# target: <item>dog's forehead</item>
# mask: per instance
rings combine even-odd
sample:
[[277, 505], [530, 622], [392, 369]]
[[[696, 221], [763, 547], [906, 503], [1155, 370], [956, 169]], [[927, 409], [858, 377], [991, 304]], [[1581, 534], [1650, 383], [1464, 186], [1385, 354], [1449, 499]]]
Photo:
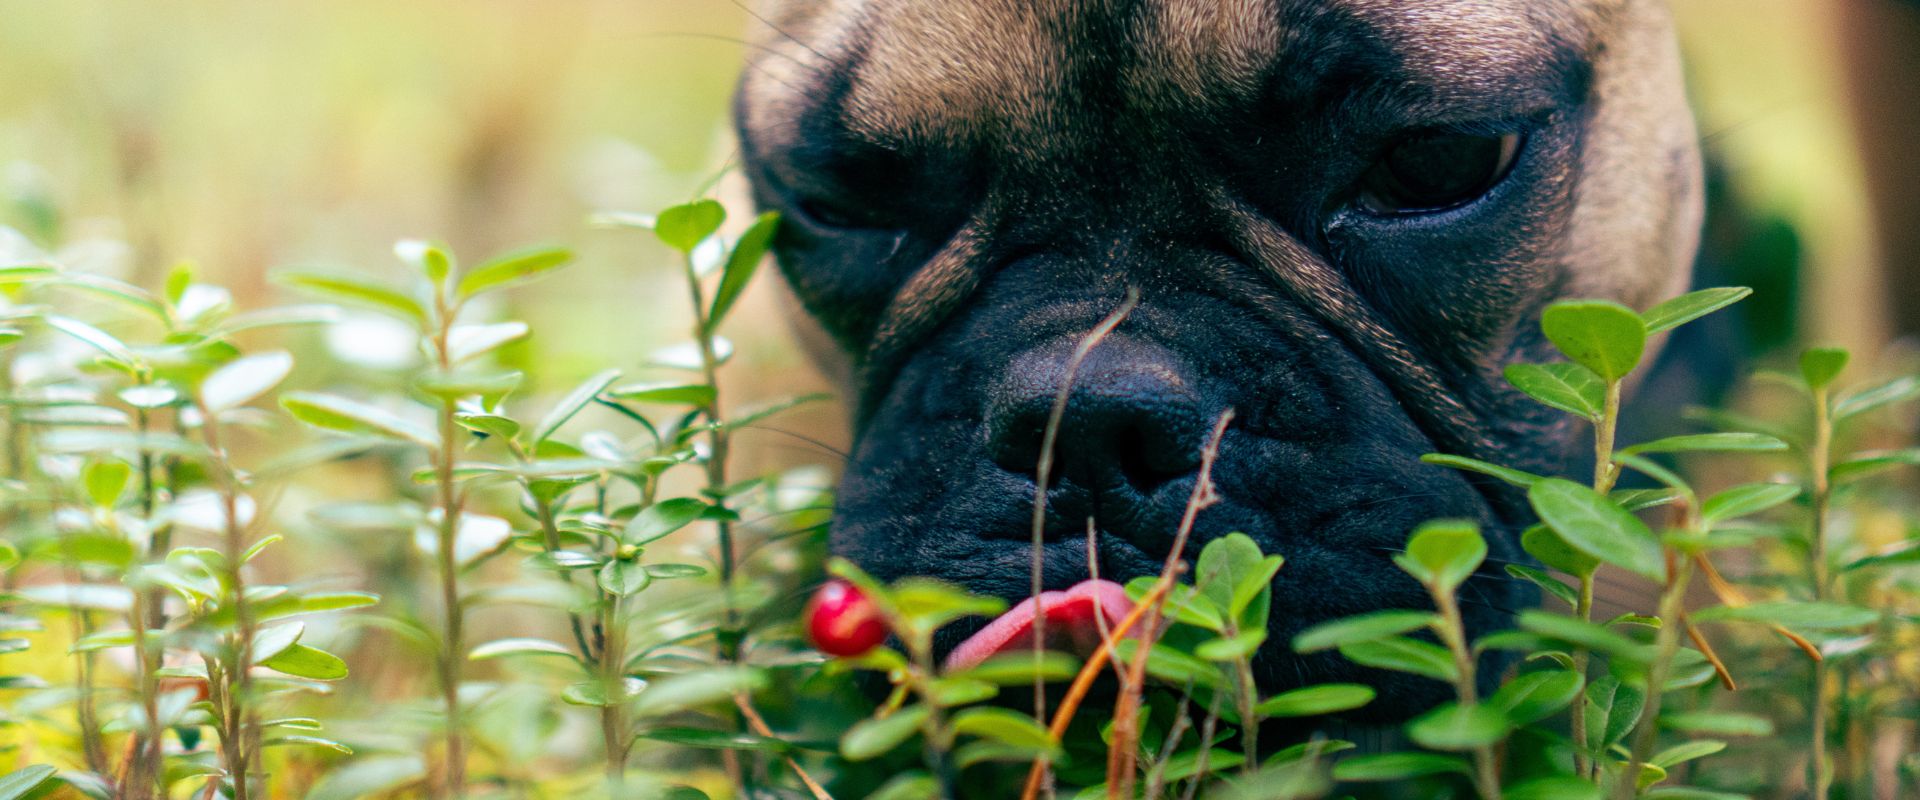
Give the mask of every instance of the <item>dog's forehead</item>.
[[[1435, 101], [1474, 96], [1517, 84], [1528, 71], [1581, 54], [1605, 3], [1590, 0], [1033, 0], [837, 0], [812, 7], [803, 43], [817, 51], [827, 47], [856, 53], [837, 112], [851, 132], [874, 141], [953, 140], [988, 131], [1049, 130], [1080, 116], [1074, 102], [1100, 102], [1149, 111], [1189, 111], [1254, 99], [1276, 79], [1305, 88], [1341, 78], [1347, 57], [1366, 53], [1372, 68], [1389, 71]], [[885, 63], [886, 69], [860, 69], [863, 63]], [[1056, 129], [1038, 141], [1058, 141]]]

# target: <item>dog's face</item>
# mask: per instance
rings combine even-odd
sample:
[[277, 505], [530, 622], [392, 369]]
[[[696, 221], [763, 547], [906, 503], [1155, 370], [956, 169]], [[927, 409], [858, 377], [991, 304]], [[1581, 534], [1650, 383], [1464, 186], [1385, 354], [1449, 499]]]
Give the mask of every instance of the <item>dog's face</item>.
[[[857, 431], [831, 538], [833, 548], [882, 578], [929, 574], [1012, 599], [1028, 595], [1030, 514], [1042, 433], [1076, 345], [1134, 289], [1139, 305], [1079, 365], [1060, 430], [1046, 517], [1045, 582], [1056, 589], [1087, 577], [1089, 519], [1103, 578], [1157, 573], [1194, 487], [1199, 457], [1215, 419], [1234, 410], [1212, 471], [1220, 501], [1199, 514], [1189, 559], [1210, 537], [1241, 530], [1287, 561], [1274, 586], [1271, 640], [1257, 666], [1273, 688], [1357, 675], [1339, 657], [1301, 659], [1286, 650], [1291, 633], [1331, 617], [1428, 602], [1390, 560], [1420, 520], [1469, 517], [1487, 526], [1496, 559], [1514, 559], [1521, 506], [1495, 488], [1416, 460], [1439, 450], [1548, 470], [1562, 465], [1575, 432], [1503, 384], [1504, 364], [1545, 358], [1537, 313], [1559, 296], [1611, 297], [1641, 308], [1684, 286], [1699, 208], [1698, 158], [1665, 9], [1641, 0], [795, 0], [775, 10], [738, 95], [742, 152], [759, 203], [786, 214], [778, 258], [795, 296], [846, 365]], [[1480, 626], [1526, 599], [1492, 575], [1465, 591]], [[1388, 686], [1410, 702], [1426, 688]]]

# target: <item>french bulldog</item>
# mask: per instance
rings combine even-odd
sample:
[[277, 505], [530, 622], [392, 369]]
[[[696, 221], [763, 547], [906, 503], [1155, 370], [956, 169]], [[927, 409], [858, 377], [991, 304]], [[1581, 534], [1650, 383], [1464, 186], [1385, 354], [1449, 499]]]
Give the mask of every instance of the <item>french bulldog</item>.
[[[1211, 539], [1238, 530], [1287, 560], [1273, 583], [1270, 637], [1254, 664], [1266, 689], [1354, 679], [1380, 687], [1373, 718], [1402, 717], [1430, 706], [1450, 690], [1437, 682], [1363, 669], [1334, 654], [1295, 655], [1288, 640], [1311, 624], [1377, 609], [1429, 607], [1425, 592], [1391, 562], [1417, 523], [1439, 517], [1474, 519], [1487, 531], [1492, 557], [1463, 593], [1470, 628], [1491, 631], [1535, 598], [1501, 573], [1531, 512], [1509, 488], [1418, 461], [1425, 452], [1449, 452], [1540, 471], [1565, 471], [1584, 433], [1504, 383], [1504, 365], [1551, 359], [1537, 322], [1543, 306], [1561, 297], [1608, 298], [1643, 309], [1686, 288], [1702, 209], [1702, 168], [1668, 10], [1652, 0], [773, 0], [736, 97], [741, 158], [757, 204], [785, 215], [775, 249], [808, 349], [844, 379], [855, 435], [830, 533], [830, 547], [881, 579], [931, 575], [1016, 602], [1030, 595], [1030, 524], [1041, 445], [1054, 401], [1070, 383], [1045, 498], [1044, 588], [1065, 591], [1089, 578], [1089, 541], [1100, 577], [1119, 581], [1160, 571], [1193, 490], [1214, 422], [1233, 410], [1210, 471], [1218, 500], [1198, 514], [1185, 560]], [[1133, 292], [1138, 304], [1070, 370], [1074, 349]], [[987, 623], [983, 619], [942, 634], [949, 650]]]

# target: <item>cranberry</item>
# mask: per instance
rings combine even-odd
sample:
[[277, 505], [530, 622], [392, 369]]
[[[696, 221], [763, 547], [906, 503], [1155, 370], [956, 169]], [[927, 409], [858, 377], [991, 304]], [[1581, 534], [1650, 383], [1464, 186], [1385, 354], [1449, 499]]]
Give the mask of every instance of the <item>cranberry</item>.
[[806, 614], [809, 637], [817, 649], [830, 655], [842, 657], [854, 657], [864, 654], [882, 643], [888, 635], [888, 627], [876, 604], [859, 589], [847, 581], [835, 579], [821, 586], [810, 602]]

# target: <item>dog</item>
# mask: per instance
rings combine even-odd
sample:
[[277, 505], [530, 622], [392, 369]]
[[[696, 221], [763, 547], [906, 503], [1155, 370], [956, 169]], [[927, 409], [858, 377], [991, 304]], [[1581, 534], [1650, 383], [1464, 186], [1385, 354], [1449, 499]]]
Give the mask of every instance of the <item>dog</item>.
[[[1429, 607], [1425, 592], [1391, 562], [1417, 523], [1439, 517], [1475, 519], [1489, 536], [1490, 561], [1463, 592], [1470, 629], [1495, 630], [1535, 598], [1499, 570], [1526, 557], [1515, 543], [1531, 512], [1512, 489], [1418, 461], [1422, 453], [1449, 452], [1546, 472], [1566, 472], [1585, 434], [1503, 382], [1505, 364], [1552, 359], [1537, 322], [1543, 306], [1562, 297], [1609, 298], [1642, 309], [1687, 287], [1702, 207], [1701, 161], [1668, 10], [1646, 0], [775, 0], [736, 96], [741, 159], [758, 205], [784, 214], [775, 250], [808, 348], [845, 381], [856, 433], [829, 536], [830, 547], [881, 579], [929, 575], [1015, 601], [1030, 594], [1030, 524], [1041, 445], [1054, 401], [1071, 378], [1047, 489], [1042, 576], [1050, 590], [1089, 578], [1089, 541], [1102, 578], [1158, 574], [1195, 486], [1214, 423], [1233, 410], [1210, 469], [1218, 500], [1197, 515], [1187, 561], [1211, 538], [1238, 530], [1287, 560], [1273, 584], [1269, 639], [1254, 661], [1259, 682], [1269, 690], [1355, 679], [1380, 688], [1373, 718], [1405, 717], [1444, 698], [1440, 683], [1356, 667], [1335, 654], [1294, 655], [1289, 638], [1316, 622], [1380, 609]], [[1074, 349], [1133, 292], [1138, 304], [1075, 365]], [[948, 649], [980, 626], [942, 632]]]

